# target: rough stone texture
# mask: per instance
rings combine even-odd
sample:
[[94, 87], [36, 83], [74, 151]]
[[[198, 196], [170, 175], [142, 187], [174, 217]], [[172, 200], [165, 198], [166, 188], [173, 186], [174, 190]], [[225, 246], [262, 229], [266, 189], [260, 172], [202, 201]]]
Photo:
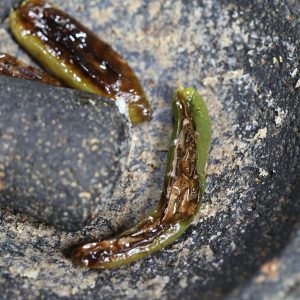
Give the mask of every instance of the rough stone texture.
[[[154, 108], [154, 121], [134, 128], [128, 169], [113, 196], [108, 210], [104, 209], [94, 223], [75, 235], [58, 232], [20, 215], [15, 215], [6, 208], [1, 209], [0, 259], [2, 292], [5, 298], [26, 298], [29, 290], [32, 298], [63, 299], [149, 299], [220, 299], [245, 282], [265, 263], [273, 260], [283, 249], [299, 217], [298, 185], [299, 181], [299, 52], [299, 11], [297, 1], [196, 0], [186, 1], [157, 0], [95, 1], [59, 0], [55, 2], [94, 30], [124, 56], [140, 77]], [[111, 235], [130, 226], [156, 205], [161, 191], [162, 177], [171, 130], [171, 97], [177, 82], [183, 85], [194, 85], [199, 88], [210, 109], [214, 135], [208, 171], [208, 184], [202, 210], [192, 226], [177, 242], [163, 251], [130, 266], [111, 271], [91, 271], [75, 267], [61, 254], [64, 248], [80, 240], [89, 240]], [[0, 33], [2, 37], [0, 47], [23, 58], [29, 59], [12, 41], [4, 26]], [[291, 273], [287, 270], [280, 284], [287, 287]], [[300, 256], [294, 250], [295, 260]]]
[[51, 86], [34, 82], [0, 76], [0, 202], [4, 203], [20, 212], [29, 214], [37, 219], [65, 230], [75, 231], [80, 229], [94, 218], [97, 211], [97, 205], [103, 205], [108, 202], [119, 178], [123, 171], [128, 153], [129, 134], [125, 119], [120, 113], [114, 102], [89, 94], [67, 89], [55, 89]]
[[299, 261], [300, 253], [300, 231], [299, 228], [280, 256], [276, 257], [262, 265], [256, 276], [253, 277], [245, 287], [238, 289], [231, 294], [227, 299], [253, 300], [260, 299], [266, 300], [270, 299], [274, 300], [283, 299], [300, 299], [300, 259]]

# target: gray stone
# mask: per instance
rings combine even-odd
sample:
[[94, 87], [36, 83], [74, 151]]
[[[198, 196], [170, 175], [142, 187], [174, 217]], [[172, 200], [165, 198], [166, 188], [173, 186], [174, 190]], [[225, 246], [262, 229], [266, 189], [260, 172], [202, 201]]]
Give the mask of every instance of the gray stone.
[[20, 0], [2, 0], [0, 3], [0, 22], [1, 22], [8, 16], [10, 9], [17, 5], [19, 2], [20, 4]]
[[[300, 62], [299, 1], [289, 0], [257, 1], [235, 0], [192, 0], [188, 1], [154, 0], [90, 0], [56, 0], [55, 3], [79, 19], [109, 43], [125, 57], [141, 79], [154, 109], [154, 121], [134, 128], [127, 171], [123, 173], [119, 185], [107, 206], [101, 205], [99, 216], [92, 224], [76, 234], [70, 235], [36, 223], [31, 219], [2, 207], [0, 242], [0, 284], [3, 299], [130, 299], [223, 299], [237, 288], [241, 290], [255, 278], [264, 264], [280, 258], [289, 240], [294, 235], [300, 212], [299, 187], [300, 100], [299, 95]], [[64, 249], [79, 241], [94, 240], [115, 234], [132, 225], [156, 206], [160, 196], [168, 146], [172, 127], [171, 99], [177, 83], [197, 86], [208, 105], [213, 125], [213, 142], [208, 169], [207, 191], [198, 217], [188, 231], [171, 246], [130, 266], [109, 271], [81, 269], [75, 266], [62, 254]], [[294, 270], [287, 264], [285, 276], [278, 276], [277, 287], [283, 286], [286, 299], [298, 289]], [[3, 32], [4, 43], [0, 42], [0, 51], [6, 49], [24, 59], [30, 60], [9, 37], [8, 32]], [[300, 261], [299, 252], [291, 251], [294, 261]]]
[[293, 236], [281, 254], [264, 263], [254, 277], [244, 286], [235, 290], [227, 299], [253, 300], [260, 299], [264, 299], [281, 300], [285, 299], [292, 300], [296, 300], [300, 299], [300, 228], [293, 235]]
[[97, 204], [101, 202], [107, 202], [122, 172], [128, 152], [128, 129], [124, 119], [119, 112], [114, 102], [92, 95], [68, 89], [54, 88], [52, 86], [29, 81], [0, 76], [0, 201], [12, 208], [20, 212], [29, 214], [39, 220], [66, 230], [78, 230], [91, 221], [97, 213]]

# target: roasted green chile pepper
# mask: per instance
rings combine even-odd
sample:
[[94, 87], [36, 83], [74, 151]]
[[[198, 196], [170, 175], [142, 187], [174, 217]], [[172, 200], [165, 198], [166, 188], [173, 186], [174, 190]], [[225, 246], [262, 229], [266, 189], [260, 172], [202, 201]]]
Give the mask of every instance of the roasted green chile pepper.
[[0, 53], [0, 75], [10, 76], [12, 77], [25, 79], [30, 80], [41, 81], [41, 82], [58, 86], [62, 85], [58, 81], [47, 73], [41, 70], [28, 65], [23, 62], [19, 60], [15, 57], [8, 54]]
[[209, 115], [205, 104], [198, 92], [192, 88], [185, 89], [181, 88], [176, 93], [173, 108], [175, 123], [171, 145], [168, 155], [167, 167], [163, 191], [158, 207], [151, 215], [135, 227], [112, 239], [86, 244], [75, 249], [73, 253], [74, 261], [80, 265], [92, 268], [115, 268], [138, 260], [169, 245], [179, 237], [187, 228], [191, 224], [201, 205], [201, 200], [206, 186], [206, 167], [211, 141], [211, 128]]
[[138, 79], [126, 61], [107, 44], [98, 38], [95, 34], [85, 27], [72, 17], [43, 0], [24, 0], [16, 10], [11, 12], [10, 17], [10, 27], [17, 41], [51, 73], [66, 85], [74, 88], [98, 94], [113, 99], [124, 99], [128, 104], [129, 115], [132, 123], [138, 123], [151, 119], [152, 111], [143, 89]]

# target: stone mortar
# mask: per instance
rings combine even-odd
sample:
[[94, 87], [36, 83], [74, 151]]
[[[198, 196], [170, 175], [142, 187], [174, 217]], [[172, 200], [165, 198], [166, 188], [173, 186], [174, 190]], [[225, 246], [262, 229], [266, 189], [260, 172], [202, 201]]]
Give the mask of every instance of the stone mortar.
[[[128, 169], [109, 203], [101, 208], [101, 215], [93, 224], [74, 234], [60, 232], [2, 207], [0, 215], [0, 283], [3, 299], [112, 299], [220, 299], [245, 282], [265, 263], [277, 256], [286, 244], [299, 216], [300, 206], [297, 200], [297, 184], [299, 177], [299, 77], [299, 16], [294, 1], [265, 1], [211, 0], [174, 1], [168, 0], [127, 0], [123, 1], [103, 0], [88, 1], [72, 0], [57, 0], [57, 4], [92, 29], [125, 57], [141, 79], [154, 109], [154, 120], [134, 128]], [[164, 250], [127, 267], [109, 271], [91, 271], [74, 266], [62, 253], [65, 248], [76, 242], [109, 236], [131, 226], [156, 205], [160, 196], [168, 146], [172, 127], [171, 98], [177, 83], [185, 86], [194, 85], [199, 89], [209, 107], [213, 126], [213, 142], [208, 170], [208, 185], [202, 208], [194, 223], [178, 241]], [[29, 58], [13, 41], [4, 24], [0, 30], [0, 51], [7, 51], [30, 62]]]

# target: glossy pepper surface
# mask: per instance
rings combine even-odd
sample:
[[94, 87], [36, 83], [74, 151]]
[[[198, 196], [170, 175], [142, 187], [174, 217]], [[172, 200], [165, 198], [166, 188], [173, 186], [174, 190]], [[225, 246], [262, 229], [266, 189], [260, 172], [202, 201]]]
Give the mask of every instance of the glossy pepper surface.
[[201, 205], [201, 200], [206, 186], [206, 167], [211, 141], [211, 129], [210, 120], [206, 105], [197, 91], [192, 88], [185, 89], [181, 88], [177, 91], [173, 105], [173, 111], [175, 122], [171, 145], [168, 154], [166, 173], [162, 195], [157, 209], [138, 225], [131, 229], [112, 239], [86, 244], [75, 249], [73, 255], [75, 262], [83, 266], [91, 268], [115, 268], [133, 262], [164, 248], [181, 236], [186, 229], [191, 224]]
[[24, 0], [16, 10], [11, 12], [10, 17], [10, 27], [14, 36], [19, 43], [52, 74], [67, 86], [93, 93], [117, 100], [124, 99], [128, 104], [129, 116], [132, 123], [138, 123], [151, 119], [152, 111], [143, 89], [138, 79], [126, 61], [106, 43], [100, 39], [91, 31], [85, 27], [72, 17], [43, 0]]

